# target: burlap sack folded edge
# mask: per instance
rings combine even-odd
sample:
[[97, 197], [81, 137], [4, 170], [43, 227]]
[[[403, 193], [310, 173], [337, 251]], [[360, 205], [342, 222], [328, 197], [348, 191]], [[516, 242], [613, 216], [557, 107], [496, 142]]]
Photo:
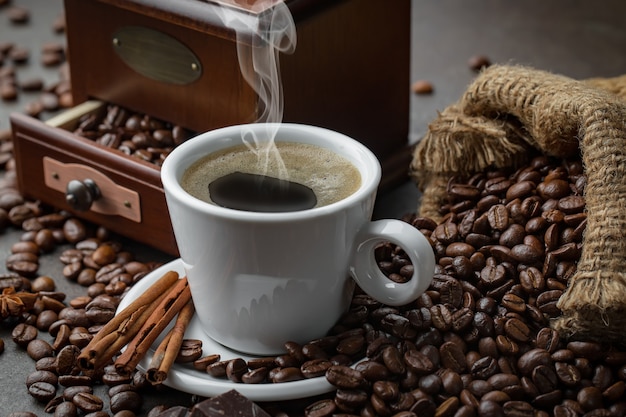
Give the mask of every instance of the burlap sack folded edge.
[[413, 178], [423, 192], [419, 207], [420, 215], [438, 219], [438, 210], [445, 199], [447, 179], [454, 175], [466, 175], [485, 170], [488, 166], [505, 167], [518, 165], [525, 160], [530, 146], [546, 154], [564, 158], [580, 152], [587, 176], [586, 197], [588, 222], [583, 240], [582, 254], [575, 274], [558, 304], [563, 314], [551, 324], [565, 337], [573, 339], [587, 339], [626, 343], [626, 75], [613, 78], [596, 78], [582, 81], [532, 68], [520, 66], [494, 65], [481, 72], [458, 101], [441, 112], [429, 126], [428, 132], [416, 147], [410, 169]]

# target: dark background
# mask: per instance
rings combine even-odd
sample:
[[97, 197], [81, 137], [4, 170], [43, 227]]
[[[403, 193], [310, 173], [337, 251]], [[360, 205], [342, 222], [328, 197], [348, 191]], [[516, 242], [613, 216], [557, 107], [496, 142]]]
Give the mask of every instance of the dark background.
[[[433, 95], [419, 95], [411, 94], [409, 84], [406, 91], [411, 101], [410, 142], [415, 143], [426, 131], [429, 123], [439, 112], [458, 99], [476, 73], [469, 68], [468, 61], [474, 55], [484, 55], [495, 63], [522, 64], [580, 79], [591, 77], [611, 77], [626, 73], [626, 3], [622, 0], [589, 1], [555, 0], [506, 1], [502, 0], [436, 0], [413, 0], [412, 31], [411, 81], [422, 79], [430, 81], [434, 87]], [[38, 63], [42, 43], [50, 41], [64, 42], [64, 36], [51, 30], [53, 23], [63, 12], [62, 0], [13, 0], [10, 5], [23, 6], [31, 10], [30, 22], [23, 25], [10, 24], [7, 15], [8, 6], [0, 6], [0, 42], [9, 41], [31, 50], [31, 60], [18, 68], [18, 78], [43, 77], [49, 84], [59, 79], [58, 68], [44, 68]], [[5, 343], [5, 352], [0, 355], [0, 417], [14, 411], [31, 411], [44, 416], [43, 407], [30, 397], [24, 383], [27, 375], [34, 370], [34, 362], [11, 341], [10, 328], [0, 327], [0, 337]], [[398, 217], [416, 210], [419, 194], [415, 186], [407, 180], [405, 184], [379, 195], [375, 217]], [[54, 277], [60, 291], [68, 292], [68, 299], [83, 293], [84, 289], [65, 280], [61, 272], [62, 265], [58, 259], [60, 248], [56, 252], [41, 257], [39, 274]], [[26, 104], [37, 98], [37, 93], [21, 93], [15, 102], [0, 102], [0, 130], [9, 129], [9, 112], [21, 112]], [[159, 403], [190, 405], [191, 396], [166, 389], [145, 399], [144, 411]], [[131, 241], [125, 241], [125, 246], [144, 261], [168, 261], [170, 257]], [[21, 231], [10, 229], [0, 235], [0, 259], [5, 259], [10, 252], [11, 245], [19, 239]], [[393, 7], [394, 0], [381, 2], [382, 7]], [[4, 272], [4, 261], [0, 265], [0, 273]]]

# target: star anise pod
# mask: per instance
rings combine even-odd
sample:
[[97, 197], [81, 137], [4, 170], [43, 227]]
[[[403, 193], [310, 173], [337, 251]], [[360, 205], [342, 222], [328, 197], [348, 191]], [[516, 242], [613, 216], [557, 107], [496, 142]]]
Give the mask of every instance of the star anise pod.
[[24, 312], [32, 308], [37, 297], [37, 294], [26, 292], [16, 292], [12, 286], [7, 288], [4, 288], [0, 297], [0, 317], [3, 319], [12, 316], [17, 316]]

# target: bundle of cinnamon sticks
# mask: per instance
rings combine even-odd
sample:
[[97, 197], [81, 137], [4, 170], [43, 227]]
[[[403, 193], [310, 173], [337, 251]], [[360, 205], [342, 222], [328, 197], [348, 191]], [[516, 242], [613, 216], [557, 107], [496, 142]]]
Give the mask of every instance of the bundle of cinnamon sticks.
[[82, 350], [78, 358], [78, 365], [85, 374], [94, 373], [104, 368], [122, 348], [127, 347], [114, 361], [115, 370], [122, 375], [130, 374], [146, 354], [158, 337], [177, 315], [175, 322], [158, 346], [153, 356], [146, 374], [148, 381], [154, 384], [161, 384], [167, 377], [168, 372], [175, 360], [183, 342], [185, 331], [194, 313], [194, 307], [186, 277], [179, 277], [178, 273], [169, 271], [160, 278], [104, 326]]

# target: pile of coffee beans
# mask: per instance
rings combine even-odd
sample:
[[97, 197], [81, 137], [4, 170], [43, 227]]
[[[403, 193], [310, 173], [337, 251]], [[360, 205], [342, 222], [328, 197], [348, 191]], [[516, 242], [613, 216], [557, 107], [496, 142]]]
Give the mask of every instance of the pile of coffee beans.
[[[332, 365], [325, 377], [338, 388], [335, 396], [312, 404], [304, 411], [307, 416], [328, 416], [334, 413], [370, 416], [626, 416], [626, 351], [591, 341], [564, 341], [550, 326], [550, 319], [560, 315], [556, 303], [576, 268], [586, 221], [583, 196], [585, 179], [580, 161], [555, 161], [540, 155], [527, 166], [513, 173], [496, 170], [484, 172], [467, 179], [451, 178], [448, 187], [448, 203], [440, 209], [444, 219], [439, 223], [412, 215], [404, 218], [430, 237], [438, 260], [434, 280], [428, 291], [415, 302], [401, 308], [379, 305], [366, 296], [357, 296], [350, 313], [362, 317], [361, 327], [367, 359], [354, 366]], [[381, 268], [394, 280], [403, 280], [408, 274], [408, 262], [401, 249], [391, 246], [379, 252]]]
[[73, 133], [79, 136], [92, 140], [101, 145], [118, 150], [128, 155], [153, 164], [160, 165], [173, 148], [193, 136], [192, 132], [178, 125], [163, 121], [146, 114], [131, 111], [117, 105], [108, 104], [101, 110], [81, 116]]
[[[556, 304], [577, 266], [586, 220], [583, 195], [586, 178], [580, 161], [557, 161], [540, 155], [516, 172], [487, 171], [466, 179], [451, 178], [448, 187], [448, 204], [441, 208], [443, 220], [438, 222], [411, 214], [403, 218], [430, 238], [437, 257], [436, 274], [430, 287], [417, 301], [401, 307], [386, 306], [359, 292], [354, 296], [350, 310], [327, 336], [302, 345], [291, 342], [285, 344], [286, 355], [273, 358], [220, 360], [219, 355], [210, 355], [193, 362], [196, 368], [213, 376], [239, 383], [276, 383], [323, 376], [338, 390], [305, 406], [301, 413], [308, 417], [348, 416], [626, 416], [626, 350], [590, 341], [564, 341], [550, 326], [550, 320], [560, 314]], [[379, 267], [393, 281], [404, 282], [411, 277], [413, 267], [402, 249], [389, 243], [376, 249]], [[159, 415], [163, 410], [156, 410], [149, 415]]]
[[[110, 237], [105, 229], [87, 224], [65, 213], [55, 211], [36, 202], [12, 199], [10, 203], [0, 197], [8, 219], [6, 227], [21, 227], [23, 231], [21, 239], [13, 244], [6, 262], [8, 273], [0, 274], [0, 291], [9, 288], [37, 295], [33, 308], [23, 310], [16, 316], [2, 316], [2, 324], [13, 326], [10, 337], [34, 362], [34, 370], [26, 379], [26, 388], [32, 397], [43, 405], [45, 411], [56, 416], [72, 416], [80, 412], [84, 414], [109, 415], [104, 409], [106, 405], [114, 415], [131, 416], [140, 411], [143, 402], [139, 392], [146, 384], [143, 374], [136, 372], [131, 375], [120, 376], [111, 365], [91, 375], [81, 373], [77, 365], [76, 357], [97, 331], [114, 316], [120, 300], [128, 288], [160, 264], [138, 262], [130, 252], [122, 250], [121, 244]], [[38, 274], [38, 259], [61, 245], [68, 248], [60, 251], [59, 259], [64, 265], [62, 279], [70, 280], [85, 288], [84, 294], [67, 300], [65, 294], [56, 290], [55, 278]], [[93, 394], [93, 387], [102, 383], [110, 387], [108, 402]], [[10, 195], [10, 191], [4, 191], [1, 196]]]
[[[350, 309], [326, 336], [302, 345], [287, 341], [285, 355], [270, 358], [222, 360], [216, 355], [203, 356], [187, 366], [238, 383], [276, 383], [323, 376], [337, 388], [335, 392], [302, 405], [298, 411], [288, 413], [272, 405], [272, 415], [330, 416], [338, 414], [360, 416], [621, 416], [626, 415], [626, 350], [589, 341], [564, 341], [550, 326], [550, 319], [560, 315], [556, 303], [576, 269], [585, 225], [584, 198], [585, 177], [580, 161], [556, 161], [540, 155], [516, 172], [487, 171], [466, 179], [450, 178], [447, 204], [440, 209], [444, 219], [438, 222], [411, 214], [403, 218], [429, 237], [437, 258], [436, 274], [429, 289], [416, 301], [400, 308], [383, 305], [357, 290]], [[111, 365], [91, 376], [80, 372], [75, 364], [78, 352], [114, 314], [120, 299], [131, 286], [158, 265], [138, 261], [103, 229], [37, 202], [24, 200], [16, 190], [12, 160], [7, 160], [0, 190], [1, 227], [22, 228], [22, 238], [13, 244], [5, 265], [9, 271], [0, 277], [0, 287], [38, 294], [34, 307], [16, 317], [3, 317], [3, 323], [13, 323], [12, 339], [36, 364], [27, 379], [25, 389], [51, 413], [58, 415], [110, 415], [133, 415], [141, 413], [142, 393], [150, 390], [141, 371], [130, 376], [117, 374]], [[411, 277], [413, 267], [402, 249], [388, 242], [375, 250], [379, 266], [392, 281], [403, 282]], [[66, 295], [56, 291], [55, 278], [38, 275], [39, 259], [62, 245], [58, 260], [63, 264], [63, 278], [85, 288], [85, 294], [66, 301]], [[109, 398], [99, 398], [92, 388], [99, 383], [109, 386]], [[167, 412], [164, 407], [156, 407], [149, 415]], [[188, 341], [189, 351], [197, 352], [192, 341]]]

